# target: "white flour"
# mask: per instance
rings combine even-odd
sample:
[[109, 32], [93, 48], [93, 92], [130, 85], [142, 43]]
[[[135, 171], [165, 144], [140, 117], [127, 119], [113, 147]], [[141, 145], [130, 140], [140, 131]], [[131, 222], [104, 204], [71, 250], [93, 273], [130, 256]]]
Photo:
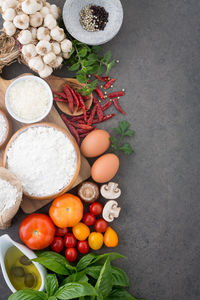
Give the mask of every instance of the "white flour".
[[2, 114], [0, 114], [0, 144], [3, 142], [6, 136], [8, 129], [6, 121]]
[[18, 193], [17, 188], [11, 185], [8, 181], [1, 179], [0, 180], [0, 212], [2, 216], [2, 211], [3, 213], [6, 209], [10, 208], [15, 205], [17, 197], [18, 197]]
[[41, 126], [35, 126], [27, 129], [17, 136], [8, 150], [7, 155], [7, 168], [16, 175], [22, 184], [24, 192], [34, 196], [48, 196], [57, 193], [70, 183], [75, 173], [77, 165], [77, 156], [73, 145], [69, 139], [60, 131], [51, 127]]

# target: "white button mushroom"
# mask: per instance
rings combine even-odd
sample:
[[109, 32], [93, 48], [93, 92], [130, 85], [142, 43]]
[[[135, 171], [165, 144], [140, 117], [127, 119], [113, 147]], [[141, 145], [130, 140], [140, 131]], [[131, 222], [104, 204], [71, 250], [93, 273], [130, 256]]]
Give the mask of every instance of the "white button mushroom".
[[52, 44], [52, 48], [53, 52], [57, 55], [60, 54], [61, 50], [60, 44], [57, 42], [53, 42]]
[[58, 19], [58, 17], [59, 17], [61, 12], [59, 7], [58, 7], [54, 4], [53, 3], [50, 7], [50, 13], [55, 17], [53, 18]]
[[44, 55], [43, 59], [44, 63], [50, 65], [55, 59], [56, 61], [56, 55], [52, 52], [47, 53], [46, 55]]
[[45, 16], [44, 21], [44, 26], [50, 29], [54, 29], [52, 28], [56, 27], [57, 23], [55, 18], [54, 18], [52, 14], [49, 14]]
[[100, 191], [102, 196], [106, 199], [116, 199], [121, 196], [121, 191], [118, 187], [118, 184], [113, 182], [109, 182], [108, 184], [105, 184], [101, 186]]
[[15, 9], [11, 8], [7, 8], [3, 14], [2, 15], [3, 19], [6, 21], [12, 21], [16, 15]]
[[57, 26], [51, 30], [51, 36], [54, 41], [60, 42], [65, 38], [65, 34], [63, 29], [58, 26]]
[[36, 12], [35, 14], [30, 15], [30, 25], [33, 27], [38, 27], [42, 25], [43, 21], [43, 17], [40, 12]]
[[22, 29], [27, 29], [29, 26], [29, 16], [25, 15], [26, 14], [23, 14], [15, 16], [15, 19], [14, 17], [13, 22], [16, 28], [20, 29], [24, 30]]
[[46, 65], [45, 65], [43, 69], [40, 71], [39, 70], [39, 75], [41, 78], [45, 78], [50, 76], [52, 74], [53, 70], [50, 66]]
[[71, 52], [72, 50], [72, 42], [70, 41], [71, 40], [65, 39], [61, 42], [61, 46], [62, 52]]
[[50, 9], [46, 6], [45, 6], [41, 8], [40, 12], [44, 19], [45, 16], [46, 18], [46, 14], [47, 16], [50, 12]]
[[118, 203], [116, 201], [112, 200], [108, 201], [105, 205], [103, 209], [102, 215], [105, 221], [106, 220], [107, 222], [111, 222], [115, 219], [113, 218], [118, 218], [119, 214], [121, 210], [121, 209], [122, 208], [118, 207]]
[[25, 45], [21, 48], [23, 49], [21, 50], [24, 57], [26, 61], [30, 61], [29, 60], [37, 55], [36, 49], [35, 45], [31, 44], [27, 44], [29, 45]]
[[44, 27], [39, 27], [37, 30], [37, 38], [40, 42], [40, 40], [45, 40], [50, 41], [50, 32], [48, 28]]
[[50, 52], [52, 49], [51, 45], [48, 41], [44, 40], [42, 40], [37, 44], [36, 49], [36, 50], [38, 54], [43, 56]]
[[42, 8], [42, 4], [41, 1], [33, 0], [26, 0], [22, 2], [22, 11], [26, 14], [34, 14]]
[[9, 21], [5, 21], [3, 25], [4, 30], [7, 35], [9, 36], [13, 36], [15, 34], [16, 30], [16, 28], [13, 23]]
[[44, 64], [42, 58], [39, 56], [34, 56], [36, 57], [31, 58], [28, 63], [29, 67], [33, 70], [34, 70], [38, 72], [42, 71], [43, 67], [44, 69]]
[[17, 38], [19, 42], [23, 45], [29, 44], [32, 40], [32, 35], [30, 31], [28, 30], [22, 30], [19, 34]]
[[64, 59], [68, 59], [70, 56], [70, 52], [63, 52], [62, 55]]

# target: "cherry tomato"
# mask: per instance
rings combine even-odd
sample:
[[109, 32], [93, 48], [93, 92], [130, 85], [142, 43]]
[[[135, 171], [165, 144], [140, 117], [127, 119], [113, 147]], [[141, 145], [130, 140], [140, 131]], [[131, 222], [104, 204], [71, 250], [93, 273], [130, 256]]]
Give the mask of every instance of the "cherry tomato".
[[76, 252], [78, 251], [74, 248], [68, 248], [67, 250], [66, 248], [65, 255], [66, 259], [70, 262], [74, 262], [77, 258], [78, 253]]
[[86, 240], [90, 233], [90, 230], [88, 226], [83, 223], [79, 222], [81, 223], [79, 223], [75, 226], [72, 229], [72, 231], [77, 240], [82, 240], [80, 241]]
[[53, 241], [55, 234], [55, 226], [49, 216], [42, 214], [36, 213], [38, 214], [33, 214], [29, 215], [25, 218], [23, 220], [20, 225], [19, 233], [21, 239], [30, 249], [37, 250], [43, 249], [49, 246]]
[[95, 215], [99, 215], [101, 214], [103, 210], [103, 206], [102, 204], [98, 202], [95, 202], [91, 204], [90, 207], [90, 212]]
[[75, 237], [72, 233], [67, 233], [64, 238], [64, 244], [66, 248], [74, 248], [76, 245], [77, 241]]
[[110, 227], [108, 227], [104, 235], [104, 244], [108, 247], [115, 247], [117, 246], [119, 241], [117, 233]]
[[77, 246], [80, 253], [83, 254], [87, 254], [88, 253], [90, 248], [89, 247], [88, 241], [86, 240], [84, 241], [79, 241]]
[[97, 232], [104, 233], [106, 230], [108, 226], [108, 223], [102, 218], [100, 219], [98, 219], [95, 224], [95, 229]]
[[92, 232], [89, 236], [88, 241], [90, 248], [92, 248], [94, 250], [98, 250], [102, 247], [103, 243], [103, 234], [98, 232]]
[[96, 220], [96, 218], [93, 214], [89, 213], [86, 213], [83, 218], [83, 223], [87, 225], [87, 226], [91, 226], [95, 224]]
[[63, 239], [60, 237], [55, 237], [51, 245], [52, 252], [53, 251], [58, 253], [61, 252], [63, 250], [64, 242], [63, 244]]
[[55, 235], [58, 236], [66, 236], [64, 235], [68, 232], [68, 228], [67, 227], [63, 228], [61, 228], [57, 227], [56, 230], [56, 231]]

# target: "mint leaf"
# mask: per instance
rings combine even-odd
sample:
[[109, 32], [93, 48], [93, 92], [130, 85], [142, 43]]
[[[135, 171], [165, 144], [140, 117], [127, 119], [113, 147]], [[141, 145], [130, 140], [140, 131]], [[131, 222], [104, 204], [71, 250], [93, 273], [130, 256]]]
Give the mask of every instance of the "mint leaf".
[[108, 51], [104, 56], [102, 61], [108, 64], [110, 62], [111, 56], [111, 51]]
[[80, 74], [76, 76], [77, 80], [81, 83], [86, 83], [87, 81], [87, 79], [85, 75], [81, 74]]
[[58, 289], [58, 287], [59, 287], [57, 278], [55, 274], [48, 274], [45, 279], [45, 288], [48, 295], [49, 296], [53, 296]]
[[92, 46], [92, 51], [97, 54], [101, 51], [101, 47], [99, 46]]
[[104, 73], [104, 71], [105, 67], [102, 65], [101, 65], [98, 67], [97, 74], [100, 75], [103, 73]]
[[132, 147], [129, 143], [127, 143], [123, 144], [120, 148], [120, 150], [126, 154], [132, 154], [134, 151]]
[[87, 52], [87, 48], [82, 48], [78, 53], [80, 57], [85, 57], [86, 56], [88, 51]]
[[78, 63], [73, 64], [70, 68], [69, 66], [69, 70], [71, 71], [75, 71], [79, 69], [80, 65], [79, 61]]
[[97, 294], [96, 290], [93, 286], [88, 283], [67, 283], [59, 288], [55, 295], [58, 299], [64, 300], [73, 299], [85, 296], [97, 296]]
[[108, 64], [107, 65], [106, 74], [108, 74], [113, 66], [114, 66], [115, 62], [115, 60], [112, 61]]
[[102, 268], [98, 279], [96, 283], [95, 288], [102, 294], [103, 298], [103, 299], [107, 297], [110, 293], [112, 289], [113, 282], [111, 274], [111, 266], [109, 257], [107, 257], [106, 261]]

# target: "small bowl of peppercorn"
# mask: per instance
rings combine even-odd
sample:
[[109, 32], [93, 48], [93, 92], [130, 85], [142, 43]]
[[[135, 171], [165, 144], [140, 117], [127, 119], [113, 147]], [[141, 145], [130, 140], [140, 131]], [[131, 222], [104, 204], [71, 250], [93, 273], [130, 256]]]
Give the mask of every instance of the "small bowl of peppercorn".
[[123, 9], [120, 0], [81, 0], [67, 0], [63, 8], [63, 20], [66, 28], [69, 34], [79, 41], [86, 44], [91, 45], [98, 45], [103, 44], [111, 40], [119, 31], [121, 27], [123, 20]]

